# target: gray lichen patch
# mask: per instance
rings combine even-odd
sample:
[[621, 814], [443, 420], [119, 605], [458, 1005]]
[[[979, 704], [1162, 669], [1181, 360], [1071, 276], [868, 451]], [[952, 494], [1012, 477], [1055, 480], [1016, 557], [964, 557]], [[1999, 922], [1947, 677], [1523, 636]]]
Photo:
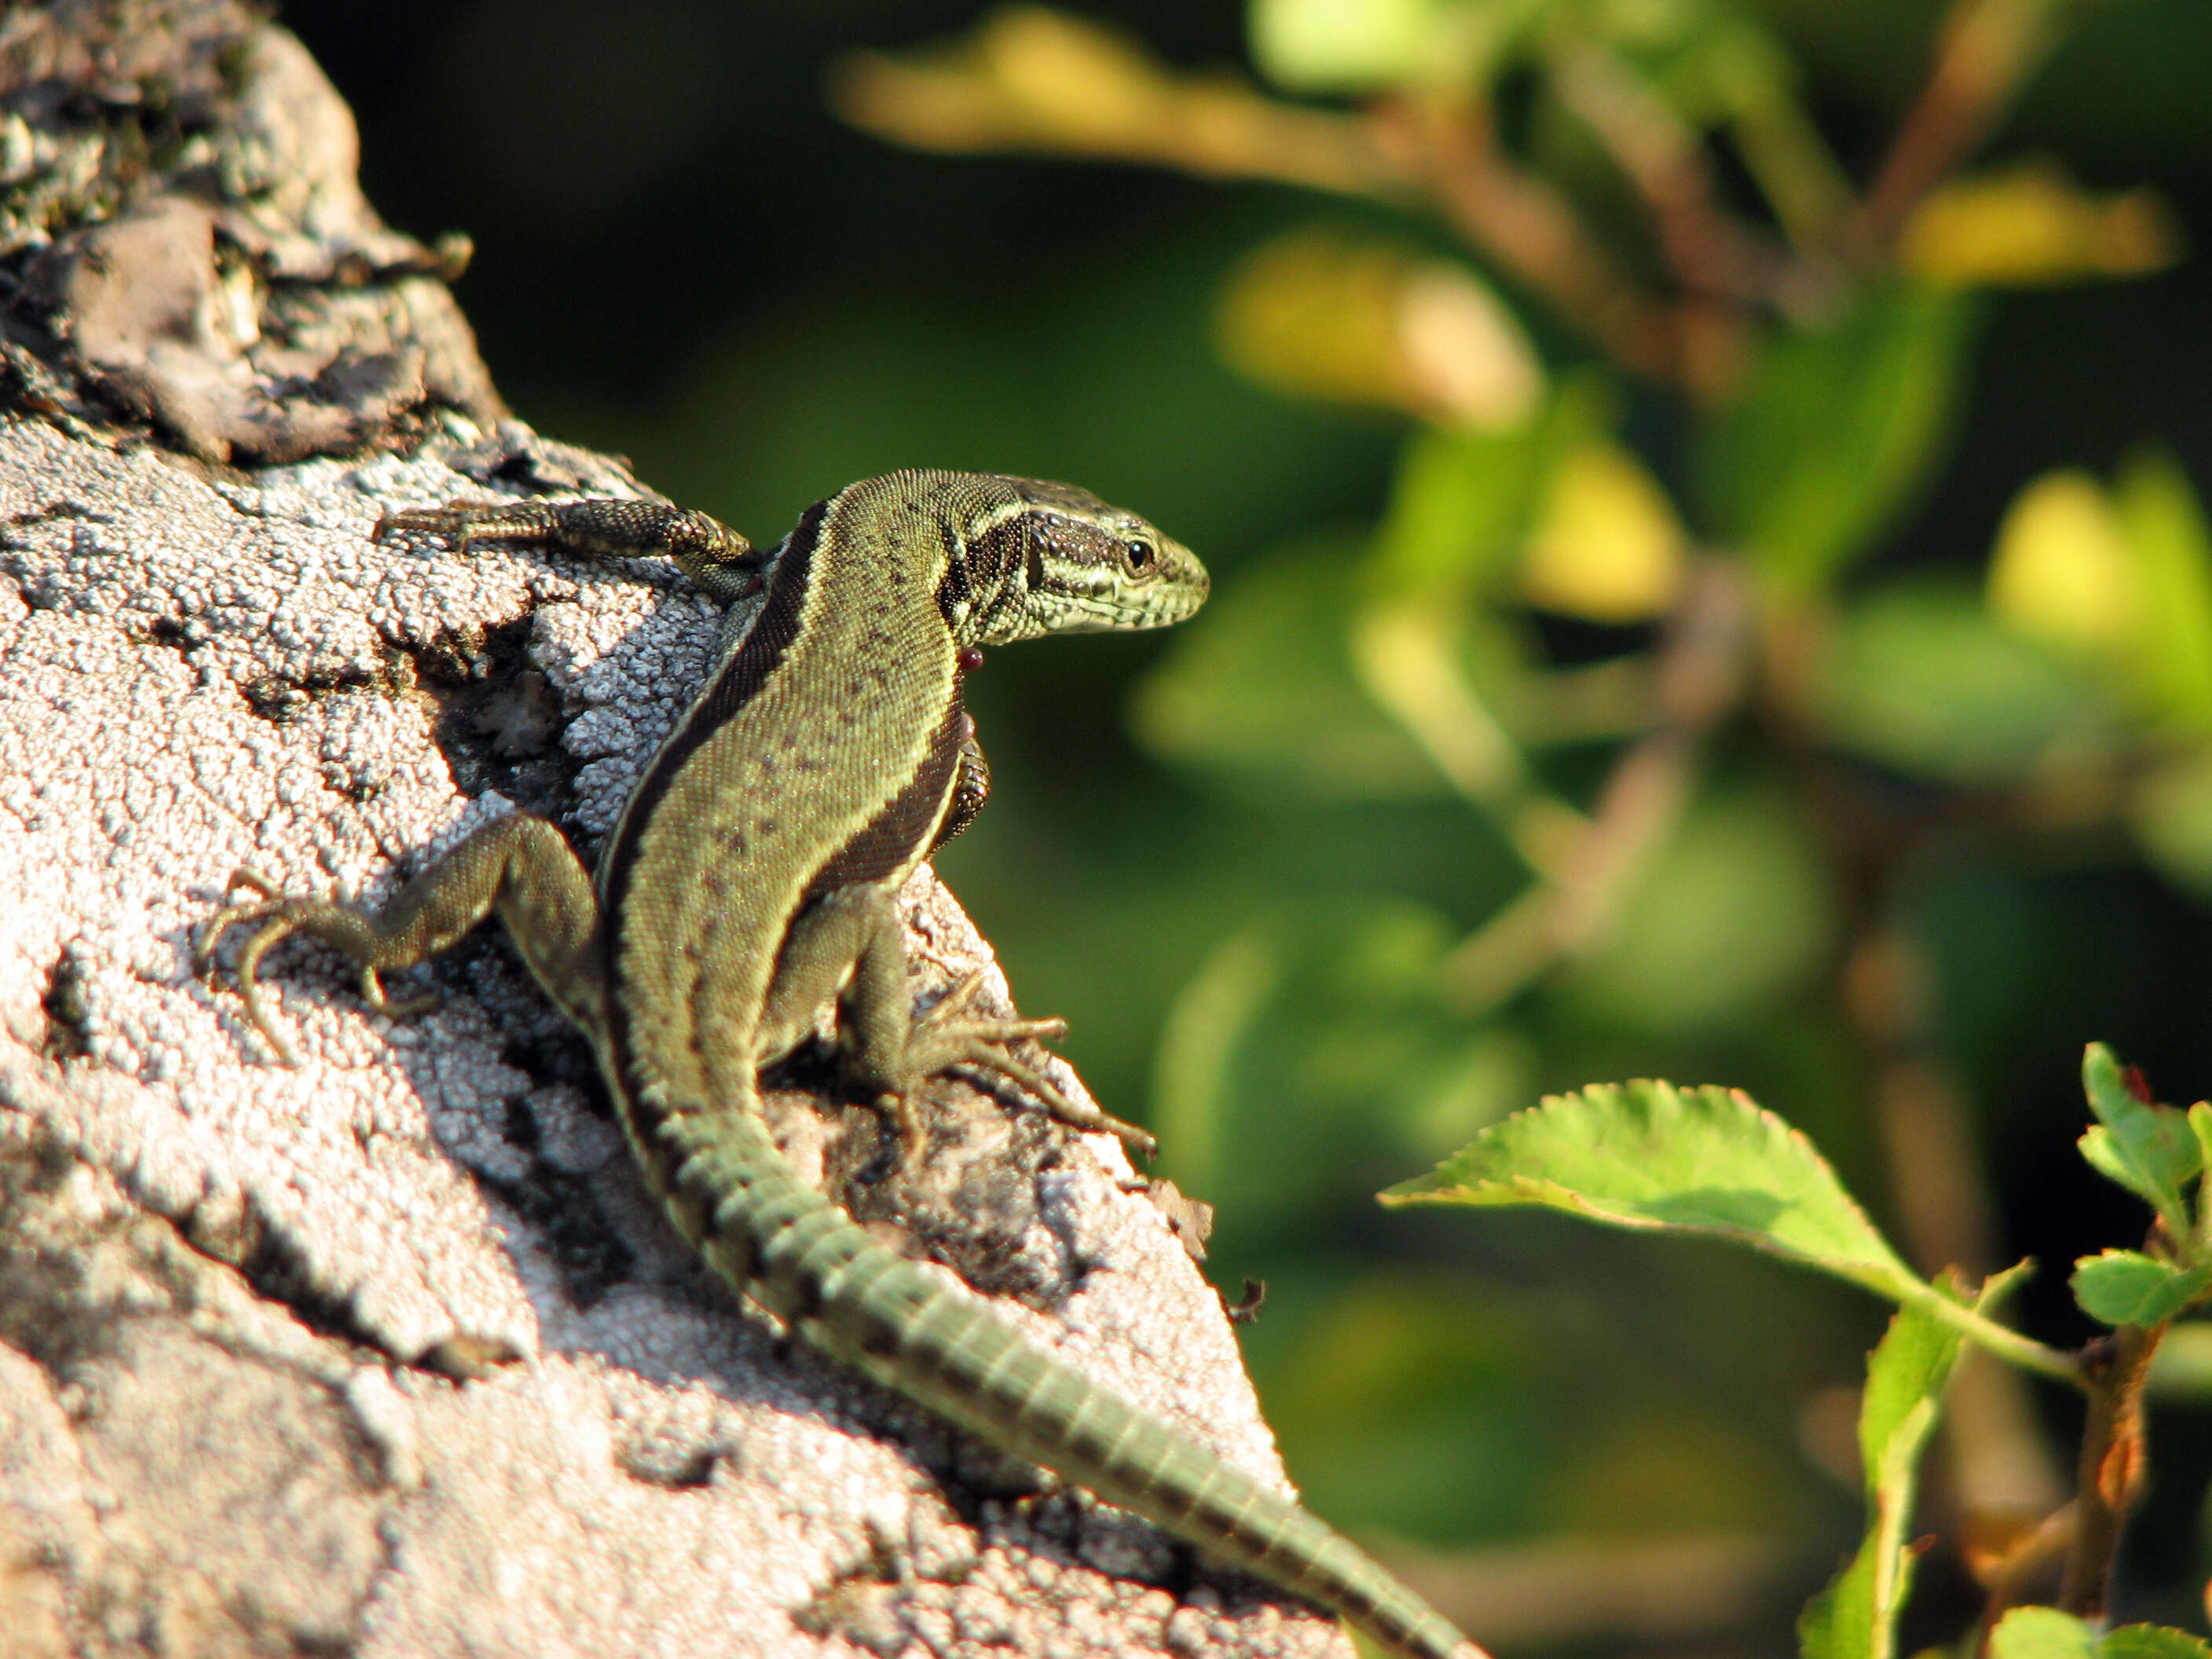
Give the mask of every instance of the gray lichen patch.
[[[1009, 1629], [1071, 1652], [1341, 1651], [1329, 1622], [1265, 1601], [1191, 1612], [1187, 1559], [1135, 1524], [1021, 1480], [975, 1479], [948, 1432], [794, 1346], [703, 1274], [647, 1197], [575, 1045], [503, 946], [487, 940], [394, 992], [442, 990], [439, 1011], [399, 1022], [370, 1013], [342, 963], [289, 944], [264, 965], [276, 1019], [301, 1052], [297, 1070], [274, 1064], [228, 981], [193, 975], [191, 939], [242, 865], [289, 888], [375, 900], [474, 824], [510, 808], [424, 686], [433, 659], [489, 695], [530, 673], [551, 812], [587, 851], [702, 677], [721, 621], [668, 571], [583, 566], [540, 554], [372, 538], [386, 511], [485, 495], [565, 470], [601, 489], [635, 488], [612, 464], [455, 419], [416, 457], [312, 461], [227, 479], [27, 421], [0, 422], [0, 1154], [41, 1172], [41, 1215], [80, 1218], [94, 1234], [165, 1241], [97, 1296], [0, 1272], [1, 1399], [39, 1468], [20, 1475], [0, 1431], [0, 1566], [36, 1525], [41, 1567], [15, 1606], [76, 1636], [102, 1561], [147, 1562], [131, 1594], [250, 1644], [278, 1629], [364, 1655], [544, 1653], [549, 1631], [580, 1652], [849, 1653], [795, 1620], [875, 1559], [891, 1563], [888, 1619], [931, 1652], [983, 1654]], [[1078, 1136], [947, 1081], [929, 1164], [863, 1195], [872, 1222], [940, 1272], [975, 1273], [1035, 1339], [1270, 1479], [1280, 1470], [1213, 1297], [1109, 1139]], [[237, 1397], [263, 1413], [206, 1407], [248, 1488], [205, 1485], [249, 1519], [238, 1535], [314, 1564], [324, 1589], [234, 1590], [240, 1556], [177, 1557], [159, 1538], [216, 1521], [155, 1462], [162, 1378], [199, 1401], [226, 1365], [254, 1368]], [[1006, 1005], [988, 949], [926, 872], [905, 895], [918, 997], [981, 970], [987, 1004]], [[783, 1102], [796, 1160], [848, 1198], [875, 1126], [800, 1093]], [[87, 1492], [94, 1468], [159, 1521], [125, 1541]], [[108, 1414], [98, 1445], [65, 1389], [82, 1376]], [[272, 684], [297, 690], [278, 719], [255, 703]], [[33, 1341], [34, 1328], [80, 1334], [68, 1352]], [[21, 1206], [0, 1220], [0, 1243], [27, 1226]]]

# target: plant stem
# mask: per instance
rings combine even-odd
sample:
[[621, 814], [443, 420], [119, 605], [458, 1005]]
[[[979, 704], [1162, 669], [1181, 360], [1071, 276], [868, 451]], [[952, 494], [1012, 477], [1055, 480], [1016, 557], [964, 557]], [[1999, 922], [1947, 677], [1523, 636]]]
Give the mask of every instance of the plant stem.
[[2093, 1389], [2082, 1363], [2075, 1356], [2039, 1343], [1929, 1288], [1909, 1295], [1911, 1305], [1956, 1329], [1973, 1341], [2018, 1367], [2089, 1392]]
[[1857, 239], [1862, 260], [1871, 266], [1885, 258], [1916, 205], [1978, 146], [1995, 126], [2017, 91], [2056, 40], [2051, 0], [1957, 0], [1942, 28], [1931, 75], [1903, 124], [1866, 198]]
[[2143, 1488], [2148, 1468], [2142, 1403], [2143, 1385], [2165, 1328], [2123, 1327], [2085, 1352], [2081, 1375], [2089, 1401], [2080, 1461], [2075, 1526], [2057, 1603], [2065, 1611], [2090, 1620], [2102, 1617], [2106, 1605], [2112, 1566], [2125, 1518]]

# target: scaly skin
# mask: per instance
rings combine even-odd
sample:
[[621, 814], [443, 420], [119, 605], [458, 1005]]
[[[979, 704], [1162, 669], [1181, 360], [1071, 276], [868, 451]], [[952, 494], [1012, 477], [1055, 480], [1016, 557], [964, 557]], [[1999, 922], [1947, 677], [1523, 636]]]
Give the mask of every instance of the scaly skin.
[[273, 890], [241, 872], [259, 901], [223, 910], [203, 932], [203, 952], [234, 921], [258, 925], [238, 967], [254, 1018], [275, 1039], [253, 976], [261, 954], [285, 933], [304, 931], [352, 956], [380, 1006], [377, 975], [433, 956], [495, 909], [548, 994], [592, 1037], [630, 1146], [676, 1224], [717, 1272], [819, 1350], [976, 1436], [1153, 1521], [1215, 1559], [1339, 1613], [1389, 1648], [1418, 1659], [1481, 1659], [1480, 1651], [1403, 1584], [1309, 1512], [1030, 1342], [979, 1297], [918, 1270], [792, 1174], [760, 1114], [757, 1073], [804, 1041], [823, 1005], [836, 1000], [844, 1066], [896, 1115], [928, 1077], [954, 1068], [998, 1073], [1079, 1127], [1143, 1135], [1067, 1098], [1006, 1045], [1060, 1032], [1059, 1022], [984, 1019], [969, 1013], [965, 985], [915, 1021], [904, 987], [903, 940], [890, 896], [927, 853], [971, 818], [988, 786], [958, 686], [981, 647], [1056, 632], [1165, 625], [1197, 609], [1207, 581], [1194, 556], [1141, 521], [1065, 486], [981, 475], [908, 471], [859, 483], [819, 504], [767, 558], [707, 516], [641, 502], [524, 503], [401, 515], [384, 529], [550, 544], [598, 557], [667, 554], [734, 610], [717, 668], [643, 776], [591, 878], [552, 824], [518, 814], [480, 830], [374, 915]]

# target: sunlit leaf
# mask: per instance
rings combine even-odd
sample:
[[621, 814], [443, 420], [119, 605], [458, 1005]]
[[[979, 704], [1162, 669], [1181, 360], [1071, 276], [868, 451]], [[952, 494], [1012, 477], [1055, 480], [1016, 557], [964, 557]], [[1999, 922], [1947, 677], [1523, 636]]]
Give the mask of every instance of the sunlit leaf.
[[1441, 424], [1492, 430], [1518, 426], [1535, 410], [1543, 388], [1542, 373], [1525, 335], [1504, 304], [1467, 268], [1393, 243], [1309, 229], [1279, 236], [1249, 254], [1229, 279], [1218, 310], [1218, 337], [1225, 360], [1252, 379], [1290, 393], [1397, 408]]
[[2091, 1316], [2107, 1325], [2154, 1327], [2167, 1322], [2212, 1288], [2212, 1261], [2184, 1269], [2132, 1250], [2108, 1249], [2095, 1256], [2079, 1258], [2070, 1284], [2077, 1303]]
[[1359, 690], [1346, 659], [1346, 622], [1354, 606], [1357, 551], [1348, 541], [1322, 541], [1299, 544], [1246, 568], [1212, 597], [1202, 622], [1181, 632], [1166, 659], [1139, 688], [1131, 709], [1139, 739], [1165, 759], [1328, 796], [1407, 796], [1437, 793], [1443, 784], [1431, 760]]
[[1463, 82], [1481, 77], [1516, 39], [1556, 6], [1553, 0], [1249, 0], [1248, 27], [1253, 58], [1266, 77], [1289, 90], [1312, 93], [1359, 93], [1393, 86]]
[[2085, 667], [1999, 624], [1972, 592], [1950, 586], [1914, 582], [1895, 586], [1863, 599], [1839, 617], [1825, 666], [1821, 702], [1831, 732], [1844, 747], [1900, 770], [1948, 781], [1991, 785], [2023, 779], [2057, 748], [2100, 738], [2111, 726], [2106, 698]]
[[1635, 455], [1617, 443], [1588, 444], [1565, 455], [1554, 471], [1519, 574], [1522, 596], [1538, 607], [1597, 622], [1623, 623], [1648, 620], [1669, 608], [1681, 583], [1686, 536], [1667, 496]]
[[2069, 469], [2045, 474], [2024, 488], [2011, 504], [2000, 527], [1988, 586], [1990, 609], [2021, 634], [2073, 651], [2109, 654], [2133, 647], [2142, 627], [2142, 593], [2137, 561], [2106, 490], [2085, 471]]
[[2026, 1606], [2010, 1609], [1992, 1632], [1989, 1645], [1990, 1659], [2212, 1659], [2212, 1644], [2185, 1632], [2171, 1627], [2142, 1624], [2126, 1626], [2100, 1634], [2094, 1625], [2051, 1607]]
[[1450, 9], [1446, 0], [1252, 0], [1247, 15], [1253, 58], [1267, 78], [1291, 90], [1315, 92], [1364, 90], [1413, 76], [1432, 51]]
[[[1890, 1659], [1895, 1650], [1895, 1623], [1909, 1590], [1915, 1552], [1907, 1546], [1920, 1456], [1939, 1417], [1942, 1395], [1957, 1359], [1961, 1336], [1923, 1311], [1905, 1309], [1896, 1315], [1869, 1360], [1858, 1426], [1867, 1514], [1865, 1532], [1859, 1550], [1842, 1572], [1806, 1609], [1798, 1626], [1804, 1659]], [[1984, 1291], [1981, 1302], [1989, 1304], [2008, 1286], [1996, 1283]]]
[[1831, 902], [1816, 851], [1789, 805], [1774, 794], [1731, 791], [1694, 807], [1632, 887], [1596, 949], [1561, 971], [1557, 993], [1578, 1011], [1637, 1032], [1668, 1032], [1722, 1029], [1775, 1003], [1815, 972], [1826, 952], [1832, 920]]
[[1723, 534], [1744, 545], [1776, 576], [1792, 584], [1817, 586], [1869, 546], [1929, 470], [1944, 433], [1966, 333], [1966, 311], [1956, 297], [1923, 287], [1899, 285], [1873, 294], [1829, 328], [1778, 334], [1756, 364], [1741, 394], [1711, 422], [1699, 469], [1703, 493]]
[[2121, 1626], [2106, 1632], [2097, 1649], [2098, 1659], [2212, 1659], [2212, 1644], [2187, 1632], [2172, 1627], [2144, 1623]]
[[2169, 726], [2193, 732], [2212, 731], [2212, 534], [2190, 481], [2170, 457], [2155, 453], [2136, 461], [2122, 473], [2116, 491], [2117, 510], [2137, 557], [2141, 574], [2142, 628], [2140, 648], [2132, 655], [2136, 675], [2153, 709]]
[[1384, 1203], [1548, 1206], [1611, 1225], [1724, 1237], [1830, 1273], [1894, 1297], [1927, 1294], [1803, 1135], [1739, 1092], [1711, 1087], [1681, 1090], [1663, 1082], [1643, 1080], [1553, 1097], [1486, 1129], [1429, 1176], [1399, 1184], [1382, 1194]]
[[2202, 1171], [2203, 1153], [2188, 1118], [2181, 1112], [2142, 1101], [2130, 1088], [2115, 1057], [2103, 1043], [2091, 1043], [2085, 1049], [2082, 1070], [2084, 1092], [2099, 1122], [2082, 1135], [2080, 1144], [2084, 1158], [2109, 1179], [2136, 1194], [2156, 1210], [2176, 1240], [2188, 1237], [2189, 1228], [2180, 1188]]
[[2098, 1659], [2099, 1638], [2095, 1628], [2083, 1620], [2050, 1607], [2018, 1607], [2008, 1611], [1991, 1632], [1989, 1646], [1990, 1659]]
[[1904, 269], [1924, 281], [1953, 286], [2031, 286], [2142, 275], [2164, 269], [2179, 257], [2179, 233], [2170, 211], [2154, 191], [2140, 188], [2116, 195], [2085, 192], [2050, 161], [2031, 161], [2001, 172], [1952, 179], [1929, 194], [1905, 226], [1899, 252]]

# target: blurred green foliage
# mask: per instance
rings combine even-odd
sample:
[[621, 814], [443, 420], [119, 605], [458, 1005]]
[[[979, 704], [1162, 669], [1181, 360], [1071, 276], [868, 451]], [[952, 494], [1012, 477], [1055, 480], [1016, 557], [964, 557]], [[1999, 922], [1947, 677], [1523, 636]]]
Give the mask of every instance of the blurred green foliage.
[[[2074, 1159], [2081, 1044], [2106, 1038], [2182, 1099], [2212, 1079], [2212, 552], [2202, 501], [2212, 475], [2212, 276], [2185, 252], [2212, 222], [2212, 12], [2193, 0], [1974, 0], [2006, 96], [1899, 172], [1948, 9], [1898, 0], [1254, 0], [1249, 8], [1101, 0], [1090, 21], [957, 3], [400, 0], [374, 10], [301, 0], [285, 11], [361, 114], [371, 198], [411, 231], [469, 230], [480, 254], [461, 291], [505, 393], [540, 428], [629, 454], [652, 483], [767, 538], [847, 479], [905, 465], [973, 466], [1069, 477], [1155, 518], [1208, 560], [1216, 597], [1178, 635], [997, 653], [970, 687], [997, 793], [944, 865], [1031, 1008], [1070, 1018], [1069, 1053], [1110, 1109], [1156, 1124], [1165, 1175], [1220, 1209], [1209, 1272], [1268, 1285], [1245, 1349], [1297, 1479], [1332, 1518], [1419, 1541], [1472, 1597], [1497, 1549], [1559, 1588], [1518, 1626], [1469, 1626], [1504, 1650], [1784, 1652], [1793, 1611], [1860, 1537], [1862, 1482], [1837, 1391], [1856, 1386], [1879, 1318], [1850, 1297], [1705, 1245], [1662, 1249], [1526, 1218], [1378, 1212], [1372, 1198], [1547, 1091], [1633, 1075], [1741, 1085], [1815, 1137], [1922, 1272], [2087, 1255], [2142, 1227]], [[2182, 1364], [2154, 1437], [2164, 1463], [2119, 1583], [2121, 1614], [2186, 1624], [2212, 1559], [2200, 1514], [2212, 1440]], [[1950, 1545], [1923, 1561], [1907, 1640], [1955, 1638], [1980, 1595]], [[1727, 1538], [1747, 1568], [1661, 1573], [1663, 1594], [1620, 1595], [1633, 1545]], [[2029, 1495], [2063, 1491], [2069, 1407], [2036, 1395], [2011, 1468]], [[2054, 1270], [2017, 1296], [2025, 1326], [2063, 1346], [2090, 1331]], [[1921, 1523], [1954, 1540], [1984, 1495], [1966, 1464], [1936, 1464]]]

